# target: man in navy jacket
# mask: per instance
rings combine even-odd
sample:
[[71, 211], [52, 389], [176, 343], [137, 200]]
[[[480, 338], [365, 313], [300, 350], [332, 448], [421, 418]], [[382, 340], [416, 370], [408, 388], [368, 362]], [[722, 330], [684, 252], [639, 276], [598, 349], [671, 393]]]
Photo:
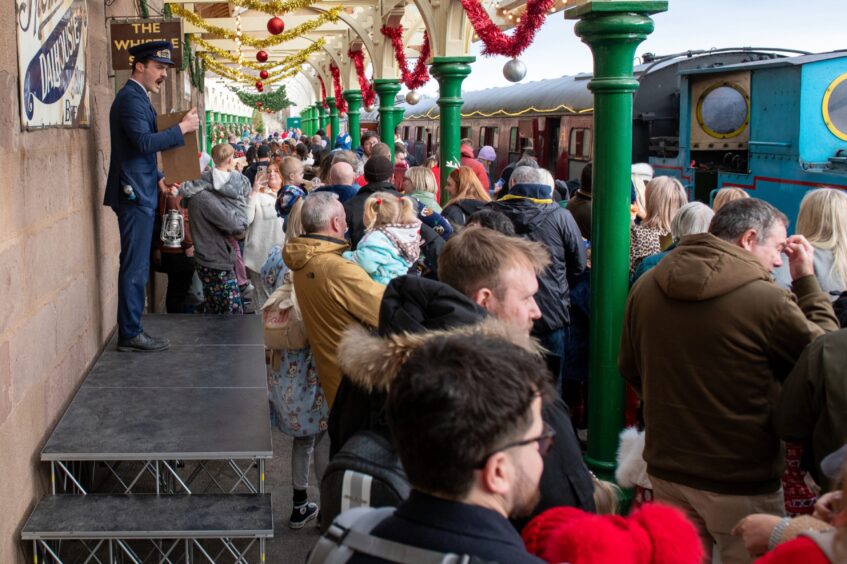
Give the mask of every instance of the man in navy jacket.
[[159, 190], [175, 194], [175, 188], [164, 184], [164, 177], [157, 167], [156, 152], [184, 145], [184, 134], [197, 130], [199, 119], [196, 108], [191, 109], [180, 123], [162, 132], [157, 131], [156, 114], [147, 92], [158, 93], [167, 75], [167, 67], [175, 65], [171, 59], [170, 41], [154, 41], [131, 47], [128, 52], [134, 57], [131, 78], [117, 94], [110, 111], [111, 156], [104, 203], [116, 212], [120, 231], [121, 247], [118, 289], [118, 326], [119, 332], [118, 351], [158, 351], [168, 348], [169, 341], [151, 337], [144, 332], [140, 320], [145, 301], [145, 289], [149, 272], [149, 261]]

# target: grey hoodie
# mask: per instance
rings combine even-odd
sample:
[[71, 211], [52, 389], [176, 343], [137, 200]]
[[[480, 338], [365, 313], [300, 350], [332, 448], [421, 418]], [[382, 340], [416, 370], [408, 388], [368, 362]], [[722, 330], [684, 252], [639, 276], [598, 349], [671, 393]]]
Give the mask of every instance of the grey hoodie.
[[229, 271], [234, 268], [236, 255], [234, 245], [230, 243], [229, 236], [243, 232], [247, 229], [246, 207], [247, 203], [246, 197], [251, 191], [250, 184], [246, 177], [237, 172], [231, 174], [228, 182], [218, 189], [213, 188], [212, 172], [203, 172], [200, 179], [183, 183], [179, 191], [183, 207], [188, 208], [191, 221], [191, 231], [195, 246], [195, 260], [201, 266], [212, 269]]

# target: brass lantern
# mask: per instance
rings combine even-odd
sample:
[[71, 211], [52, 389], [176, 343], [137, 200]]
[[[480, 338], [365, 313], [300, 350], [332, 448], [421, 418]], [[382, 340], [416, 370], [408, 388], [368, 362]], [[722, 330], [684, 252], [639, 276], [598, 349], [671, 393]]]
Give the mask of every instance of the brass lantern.
[[185, 230], [184, 229], [184, 219], [177, 209], [172, 209], [163, 216], [162, 227], [160, 237], [163, 242], [163, 246], [167, 248], [180, 248], [184, 239]]

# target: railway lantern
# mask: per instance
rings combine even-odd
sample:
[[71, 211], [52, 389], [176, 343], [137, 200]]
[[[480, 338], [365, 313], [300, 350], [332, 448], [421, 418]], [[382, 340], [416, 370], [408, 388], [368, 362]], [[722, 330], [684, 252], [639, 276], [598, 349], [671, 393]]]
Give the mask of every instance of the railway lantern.
[[180, 248], [184, 239], [184, 219], [177, 209], [171, 209], [163, 218], [160, 236], [164, 247], [169, 248]]

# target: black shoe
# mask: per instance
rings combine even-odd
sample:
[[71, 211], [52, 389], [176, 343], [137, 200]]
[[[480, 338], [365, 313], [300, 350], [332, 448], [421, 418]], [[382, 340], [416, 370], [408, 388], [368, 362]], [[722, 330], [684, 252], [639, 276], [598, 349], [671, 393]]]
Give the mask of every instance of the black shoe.
[[123, 352], [156, 352], [165, 350], [169, 348], [170, 344], [167, 339], [161, 339], [152, 337], [143, 332], [130, 339], [119, 339], [118, 343], [117, 350]]
[[317, 518], [318, 514], [318, 506], [316, 503], [308, 502], [301, 505], [294, 506], [289, 523], [289, 527], [292, 529], [299, 529], [304, 527], [308, 522]]

